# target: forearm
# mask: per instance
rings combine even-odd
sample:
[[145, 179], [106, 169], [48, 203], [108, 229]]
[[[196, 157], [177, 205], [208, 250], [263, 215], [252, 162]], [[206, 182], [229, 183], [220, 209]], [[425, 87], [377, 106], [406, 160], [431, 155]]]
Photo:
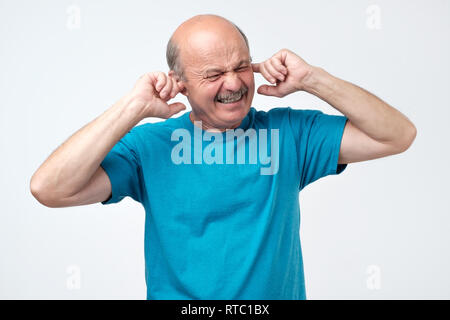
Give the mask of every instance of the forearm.
[[305, 90], [325, 101], [346, 116], [353, 124], [370, 137], [382, 143], [402, 144], [409, 139], [411, 135], [415, 135], [415, 128], [412, 122], [403, 114], [374, 95], [363, 89], [355, 85], [331, 75], [321, 68], [313, 68], [313, 71], [306, 81]]
[[34, 174], [31, 180], [31, 189], [37, 193], [45, 193], [46, 197], [52, 196], [56, 199], [72, 196], [82, 189], [89, 181], [107, 154], [117, 142], [133, 127], [143, 118], [141, 114], [141, 106], [125, 96], [94, 120], [86, 125], [75, 133], [53, 152]]

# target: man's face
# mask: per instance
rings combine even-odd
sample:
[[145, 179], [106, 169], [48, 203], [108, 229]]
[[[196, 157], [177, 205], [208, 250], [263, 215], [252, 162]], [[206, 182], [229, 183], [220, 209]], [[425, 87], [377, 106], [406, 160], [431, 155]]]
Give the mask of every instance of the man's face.
[[204, 128], [224, 129], [237, 127], [250, 109], [255, 89], [254, 78], [248, 49], [242, 36], [237, 32], [219, 36], [209, 32], [205, 32], [196, 36], [190, 43], [182, 48], [182, 64], [186, 81], [183, 83], [186, 89], [185, 93], [191, 105], [193, 121], [201, 119]]

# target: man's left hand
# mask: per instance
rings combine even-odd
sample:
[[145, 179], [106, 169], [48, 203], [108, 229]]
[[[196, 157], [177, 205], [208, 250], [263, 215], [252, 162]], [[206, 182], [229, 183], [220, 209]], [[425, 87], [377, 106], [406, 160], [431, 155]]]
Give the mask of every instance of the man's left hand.
[[297, 91], [305, 90], [305, 83], [306, 81], [313, 71], [313, 66], [310, 65], [297, 55], [288, 49], [282, 49], [265, 62], [251, 64], [253, 71], [262, 74], [266, 80], [274, 85], [263, 85], [259, 87], [257, 91], [259, 94], [271, 96], [282, 97]]

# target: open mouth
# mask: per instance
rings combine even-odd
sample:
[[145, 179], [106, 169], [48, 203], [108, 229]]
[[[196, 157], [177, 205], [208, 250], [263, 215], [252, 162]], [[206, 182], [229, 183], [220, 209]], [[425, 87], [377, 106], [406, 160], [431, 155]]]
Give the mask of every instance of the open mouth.
[[220, 103], [223, 104], [229, 104], [229, 105], [237, 103], [241, 101], [246, 94], [247, 90], [243, 89], [245, 90], [241, 90], [240, 92], [229, 97], [223, 98], [216, 97], [215, 101]]
[[232, 104], [240, 102], [243, 99], [244, 95], [242, 95], [237, 99], [226, 100], [216, 99], [216, 101], [222, 104]]

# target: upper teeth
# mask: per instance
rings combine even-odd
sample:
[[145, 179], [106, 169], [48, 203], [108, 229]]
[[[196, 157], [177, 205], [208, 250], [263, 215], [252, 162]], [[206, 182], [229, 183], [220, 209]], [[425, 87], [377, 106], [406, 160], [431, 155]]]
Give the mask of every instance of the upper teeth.
[[224, 97], [218, 97], [218, 100], [223, 103], [228, 103], [235, 102], [241, 99], [243, 94], [243, 93], [241, 90], [240, 92], [230, 95], [232, 96]]
[[233, 98], [224, 99], [220, 99], [218, 100], [224, 103], [229, 103], [237, 101], [241, 99], [242, 95], [240, 95], [238, 96], [233, 99]]

